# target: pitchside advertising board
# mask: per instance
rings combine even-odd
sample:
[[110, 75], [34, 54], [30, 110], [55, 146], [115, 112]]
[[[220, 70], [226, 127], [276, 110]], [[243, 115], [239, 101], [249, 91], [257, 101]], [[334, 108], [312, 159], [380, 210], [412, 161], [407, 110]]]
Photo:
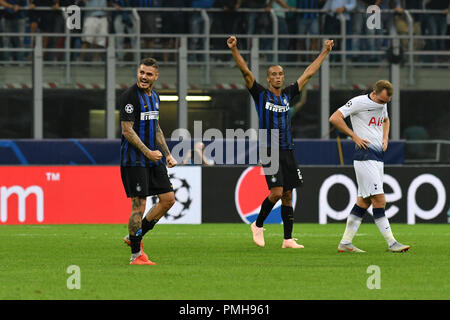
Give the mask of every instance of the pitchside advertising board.
[[[104, 223], [119, 224], [124, 224], [128, 223], [131, 207], [130, 199], [126, 198], [120, 175], [120, 168], [116, 166], [57, 166], [45, 167], [24, 166], [20, 167], [0, 167], [0, 224], [100, 224]], [[202, 204], [201, 167], [178, 167], [168, 169], [169, 174], [175, 193], [176, 202], [166, 216], [161, 219], [159, 223], [172, 223], [195, 224], [201, 223]], [[147, 210], [156, 202], [156, 197], [147, 197]]]
[[[108, 223], [127, 224], [130, 212], [130, 201], [125, 195], [120, 177], [120, 170], [118, 166], [55, 166], [44, 167], [28, 166], [12, 167], [0, 167], [0, 224], [87, 224]], [[175, 193], [176, 203], [160, 223], [172, 223], [191, 224], [223, 222], [252, 223], [256, 218], [262, 202], [269, 192], [261, 167], [220, 167], [180, 166], [168, 170]], [[387, 201], [386, 214], [391, 222], [408, 223], [446, 223], [450, 209], [449, 183], [450, 179], [450, 166], [385, 166], [384, 189]], [[304, 185], [293, 192], [294, 217], [296, 222], [326, 223], [344, 222], [356, 200], [357, 186], [353, 168], [336, 166], [312, 167], [302, 167]], [[267, 219], [267, 223], [281, 223], [280, 208], [280, 201], [275, 206]], [[147, 197], [147, 211], [157, 201], [157, 197]], [[365, 215], [365, 221], [372, 221], [371, 215]]]
[[[450, 166], [435, 166], [431, 167], [415, 166], [385, 166], [384, 189], [387, 201], [386, 210], [387, 217], [393, 222], [413, 224], [418, 223], [446, 223], [450, 205], [449, 196]], [[250, 223], [255, 220], [261, 204], [269, 191], [260, 167], [212, 167], [203, 169], [203, 222], [241, 222]], [[357, 185], [353, 167], [323, 166], [325, 167], [302, 167], [304, 184], [294, 192], [293, 199], [295, 221], [325, 224], [333, 222], [344, 222], [356, 200], [357, 194]], [[280, 210], [281, 201], [275, 205], [267, 220], [270, 223], [281, 223]], [[368, 222], [373, 221], [369, 214], [363, 219]]]

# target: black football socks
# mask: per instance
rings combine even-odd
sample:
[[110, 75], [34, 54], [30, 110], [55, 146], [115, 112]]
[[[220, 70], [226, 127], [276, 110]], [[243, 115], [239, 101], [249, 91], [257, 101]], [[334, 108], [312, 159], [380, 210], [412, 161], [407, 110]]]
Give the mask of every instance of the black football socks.
[[159, 220], [153, 219], [155, 220], [149, 221], [147, 220], [145, 216], [142, 220], [142, 231], [141, 235], [142, 237], [149, 231], [153, 229], [156, 224]]
[[283, 223], [284, 235], [284, 239], [290, 239], [292, 238], [293, 224], [294, 219], [293, 214], [293, 207], [291, 206], [286, 206], [282, 205], [281, 208], [281, 215]]
[[268, 197], [262, 202], [261, 209], [256, 220], [256, 226], [260, 228], [263, 227], [264, 222], [267, 217], [270, 213], [275, 204], [270, 201]]
[[136, 254], [139, 253], [140, 249], [141, 242], [142, 238], [143, 237], [139, 234], [140, 235], [129, 235], [130, 245], [132, 254]]

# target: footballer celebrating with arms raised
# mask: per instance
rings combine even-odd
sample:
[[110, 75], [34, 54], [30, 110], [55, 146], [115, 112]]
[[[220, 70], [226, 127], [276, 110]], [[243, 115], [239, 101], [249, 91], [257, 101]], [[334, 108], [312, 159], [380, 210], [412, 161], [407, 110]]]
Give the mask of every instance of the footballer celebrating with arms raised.
[[[130, 264], [147, 265], [155, 265], [143, 251], [142, 238], [175, 203], [173, 188], [169, 180], [166, 166], [162, 161], [163, 153], [166, 158], [166, 163], [169, 168], [176, 166], [177, 162], [171, 154], [167, 146], [164, 135], [159, 125], [159, 111], [160, 101], [159, 94], [153, 89], [154, 83], [159, 77], [157, 60], [151, 58], [147, 58], [141, 61], [137, 73], [137, 83], [126, 90], [122, 95], [119, 102], [122, 134], [121, 139], [121, 176], [127, 197], [131, 198], [131, 213], [128, 224], [129, 234], [123, 239], [131, 248], [131, 254]], [[160, 201], [144, 216], [146, 205], [146, 198], [152, 195], [157, 195]]]
[[[263, 224], [277, 201], [281, 200], [281, 215], [283, 223], [284, 239], [281, 248], [295, 248], [300, 249], [305, 246], [296, 243], [296, 239], [292, 238], [293, 223], [292, 190], [304, 182], [294, 154], [289, 113], [290, 105], [294, 99], [317, 71], [333, 47], [333, 40], [325, 40], [324, 49], [316, 59], [312, 62], [295, 82], [282, 89], [285, 77], [283, 68], [278, 65], [273, 65], [268, 68], [266, 80], [268, 84], [268, 90], [258, 83], [238, 50], [236, 37], [232, 36], [227, 40], [227, 44], [238, 67], [242, 74], [246, 86], [253, 98], [259, 119], [259, 128], [267, 131], [267, 149], [272, 152], [275, 148], [279, 148], [278, 171], [271, 175], [263, 164], [267, 185], [270, 192], [269, 196], [262, 202], [260, 211], [255, 222], [250, 225], [253, 236], [253, 240], [259, 247], [265, 247], [265, 242], [263, 232]], [[272, 138], [271, 133], [274, 129], [278, 134], [278, 145], [271, 145]]]

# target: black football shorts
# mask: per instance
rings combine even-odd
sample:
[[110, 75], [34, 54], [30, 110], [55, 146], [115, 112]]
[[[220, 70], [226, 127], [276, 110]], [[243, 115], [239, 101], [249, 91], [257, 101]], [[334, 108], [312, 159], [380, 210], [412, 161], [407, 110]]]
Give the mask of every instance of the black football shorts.
[[296, 159], [293, 150], [279, 150], [279, 166], [277, 174], [266, 174], [267, 168], [271, 164], [263, 165], [266, 181], [269, 189], [282, 186], [284, 191], [291, 190], [302, 185], [303, 183], [303, 178]]
[[127, 167], [121, 166], [121, 177], [127, 197], [131, 198], [134, 197], [144, 197], [161, 194], [173, 191], [173, 187], [169, 179], [166, 165], [160, 164], [158, 166], [150, 167]]

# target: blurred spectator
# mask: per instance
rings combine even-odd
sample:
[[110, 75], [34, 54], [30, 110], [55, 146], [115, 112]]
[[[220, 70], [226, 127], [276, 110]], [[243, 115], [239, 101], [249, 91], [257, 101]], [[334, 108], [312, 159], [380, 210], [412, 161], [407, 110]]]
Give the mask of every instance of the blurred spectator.
[[[365, 44], [368, 51], [381, 51], [381, 47], [382, 41], [381, 39], [376, 39], [370, 37], [361, 41], [360, 42], [360, 50]], [[366, 33], [371, 36], [375, 35], [378, 36], [383, 34], [383, 28], [368, 29], [366, 25], [366, 19], [362, 20], [364, 30], [366, 30]], [[378, 5], [380, 1], [376, 0], [363, 0], [366, 8], [372, 5]], [[378, 62], [382, 59], [380, 55], [371, 55], [367, 58], [369, 62]], [[366, 56], [362, 56], [363, 59]], [[366, 17], [366, 15], [363, 16]]]
[[[288, 33], [291, 35], [296, 35], [297, 33], [297, 27], [296, 22], [297, 14], [294, 12], [288, 12], [286, 15], [286, 20], [288, 28]], [[289, 43], [289, 50], [296, 50], [297, 46], [297, 39], [288, 39]], [[286, 4], [289, 6], [293, 8], [297, 8], [297, 5], [299, 0], [285, 0]], [[296, 55], [289, 55], [288, 57], [288, 61], [296, 61], [297, 57], [294, 56]]]
[[[352, 13], [353, 29], [353, 34], [360, 36], [366, 34], [366, 29], [367, 29], [366, 25], [367, 17], [366, 11], [369, 4], [364, 0], [356, 0], [356, 6], [354, 12]], [[352, 49], [357, 50], [364, 51], [368, 49], [367, 39], [363, 37], [359, 38], [354, 38], [352, 41]], [[351, 60], [355, 62], [362, 61], [368, 61], [368, 55], [359, 55], [354, 55]]]
[[[19, 7], [27, 7], [27, 0], [6, 0], [0, 2], [5, 7], [4, 12], [4, 28], [3, 32], [8, 33], [25, 33], [26, 19], [25, 20], [26, 14], [23, 10], [19, 10]], [[13, 37], [5, 37], [5, 46], [8, 48], [24, 48], [24, 36], [15, 36]], [[23, 61], [23, 52], [19, 51], [17, 52], [5, 52], [5, 60]]]
[[395, 17], [403, 13], [403, 9], [401, 4], [401, 0], [378, 0], [374, 3], [379, 6], [382, 12], [385, 11], [389, 10], [393, 10], [396, 12], [392, 13], [386, 13], [381, 14], [381, 18], [382, 26], [383, 29], [386, 34], [389, 34], [391, 30], [394, 26], [394, 17]]
[[[51, 7], [51, 10], [31, 10], [29, 13], [30, 29], [30, 33], [36, 33], [39, 29], [39, 32], [44, 33], [51, 33], [55, 32], [56, 15], [60, 14], [59, 9], [59, 0], [29, 0], [29, 8], [32, 9], [42, 7]], [[43, 49], [48, 48], [53, 48], [56, 41], [55, 37], [46, 37], [42, 37], [42, 45]], [[49, 60], [49, 57], [55, 56], [49, 52], [44, 52], [44, 60]]]
[[[447, 36], [450, 36], [450, 12], [448, 12], [447, 15]], [[447, 47], [446, 45], [447, 50], [450, 50], [450, 39], [448, 39], [447, 42]], [[447, 57], [446, 56], [447, 60], [449, 59], [448, 55]]]
[[[103, 10], [85, 10], [84, 20], [83, 27], [83, 40], [82, 49], [93, 48], [97, 49], [100, 48], [104, 48], [106, 45], [106, 36], [95, 36], [99, 34], [102, 35], [106, 35], [108, 32], [108, 26], [107, 11]], [[82, 0], [86, 8], [106, 8], [108, 4], [107, 0]], [[87, 51], [82, 51], [80, 55], [80, 61], [86, 61]], [[100, 60], [100, 52], [94, 52], [92, 60], [96, 61]]]
[[[259, 12], [249, 12], [247, 16], [247, 34], [271, 34], [272, 32], [270, 28], [271, 21], [270, 16], [268, 12], [271, 8], [267, 6], [266, 0], [243, 0], [241, 7], [249, 9], [265, 9], [267, 13]], [[260, 38], [259, 43], [259, 50], [266, 50], [269, 48], [271, 40], [267, 38]], [[247, 49], [250, 49], [250, 41], [248, 41]]]
[[[447, 32], [447, 15], [449, 12], [450, 0], [430, 0], [425, 4], [425, 8], [429, 10], [438, 10], [442, 13], [428, 13], [424, 16], [426, 16], [427, 34], [430, 36], [445, 36]], [[445, 39], [429, 39], [428, 41], [427, 48], [430, 50], [445, 50]], [[434, 62], [438, 62], [443, 59], [436, 55], [434, 57]]]
[[[225, 38], [213, 38], [211, 42], [213, 50], [223, 50], [227, 49], [226, 40], [230, 34], [231, 35], [236, 34], [238, 29], [239, 15], [236, 10], [239, 9], [242, 3], [242, 0], [214, 0], [214, 7], [222, 10], [223, 11], [213, 13], [213, 23], [211, 26], [211, 34], [225, 34], [228, 36]], [[213, 59], [221, 61], [232, 59], [231, 55], [228, 53], [213, 56]]]
[[[54, 32], [57, 33], [65, 33], [66, 29], [66, 22], [64, 14], [61, 12], [55, 15], [55, 21]], [[61, 9], [64, 8], [77, 4], [79, 0], [78, 1], [74, 0], [59, 0], [59, 6]], [[61, 49], [65, 47], [65, 43], [66, 39], [65, 37], [56, 37], [55, 40], [55, 47], [56, 47]], [[59, 61], [63, 60], [64, 54], [62, 50], [60, 51], [55, 53], [55, 58]], [[74, 36], [67, 40], [73, 43], [75, 39], [75, 37]]]
[[[3, 42], [3, 37], [1, 36], [3, 32], [3, 22], [2, 24], [3, 18], [3, 13], [4, 11], [2, 7], [0, 10], [0, 49], [2, 49], [4, 47]], [[6, 8], [12, 8], [10, 9], [14, 8], [12, 7], [4, 0], [0, 0], [0, 6], [4, 6]], [[0, 62], [4, 60], [4, 55], [3, 51], [0, 51]]]
[[[354, 34], [362, 35], [366, 34], [372, 36], [386, 35], [390, 33], [390, 29], [394, 24], [393, 14], [388, 12], [382, 12], [386, 10], [395, 9], [398, 15], [402, 15], [402, 9], [400, 4], [400, 0], [357, 0], [356, 9], [353, 15], [353, 30]], [[381, 52], [383, 45], [386, 49], [389, 43], [380, 38], [376, 39], [371, 37], [363, 38], [352, 39], [352, 45], [356, 50], [369, 51], [376, 51]], [[366, 13], [367, 8], [372, 5], [377, 5], [382, 10], [381, 19], [381, 28], [369, 29], [366, 24], [368, 15], [373, 13]], [[352, 61], [360, 61], [379, 62], [383, 56], [380, 55], [361, 55], [352, 57]]]
[[[396, 28], [399, 35], [409, 35], [409, 24], [405, 12], [399, 14], [394, 17], [395, 21]], [[414, 9], [415, 10], [419, 10], [423, 9], [423, 0], [401, 0], [400, 3], [401, 7], [406, 10]], [[411, 14], [413, 21], [413, 25], [412, 30], [414, 36], [422, 36], [421, 28], [422, 21], [421, 19], [422, 15], [416, 13]], [[420, 50], [424, 47], [422, 39], [414, 39], [414, 51]], [[408, 50], [408, 39], [401, 40], [404, 51]]]
[[196, 142], [194, 145], [194, 149], [189, 151], [185, 158], [183, 159], [182, 164], [185, 165], [194, 165], [198, 164], [202, 165], [206, 165], [210, 166], [215, 164], [214, 160], [210, 159], [207, 158], [204, 153], [205, 146], [204, 143], [200, 142]]
[[[319, 15], [318, 13], [310, 12], [300, 12], [296, 14], [296, 33], [300, 35], [319, 35], [320, 32]], [[308, 49], [316, 51], [319, 50], [319, 38], [315, 38], [310, 40], [301, 39], [297, 41], [297, 50], [304, 50]], [[298, 0], [297, 8], [300, 9], [319, 10], [319, 2], [323, 2], [326, 0]], [[305, 56], [300, 54], [298, 61], [306, 60], [308, 59], [301, 59]]]
[[[80, 27], [81, 28], [75, 28], [71, 30], [69, 30], [69, 33], [75, 35], [80, 35], [78, 36], [71, 36], [70, 39], [70, 48], [72, 48], [81, 49], [82, 43], [82, 37], [81, 39], [82, 32], [82, 28]], [[80, 7], [85, 7], [84, 6], [84, 4], [83, 0], [60, 0], [60, 7], [62, 8], [66, 8], [72, 5], [76, 5]], [[70, 53], [70, 60], [75, 60], [80, 56], [80, 52], [74, 52]], [[62, 32], [66, 32], [66, 22], [65, 17], [62, 22], [63, 23], [62, 27], [64, 31]], [[81, 9], [81, 26], [83, 25], [83, 15], [84, 13], [82, 8]], [[65, 46], [65, 41], [68, 39], [64, 38], [63, 41], [64, 42], [63, 46]]]
[[[179, 10], [176, 11], [164, 12], [162, 15], [162, 28], [163, 33], [172, 34], [181, 34], [186, 33], [188, 29], [186, 16], [186, 12]], [[163, 47], [167, 49], [174, 49], [179, 47], [179, 38], [163, 38]], [[171, 1], [162, 1], [162, 6], [165, 7], [178, 8], [182, 8], [186, 6], [186, 1], [182, 0], [173, 0]], [[163, 61], [165, 62], [169, 61], [171, 55], [167, 52], [163, 52]], [[174, 53], [173, 61], [176, 60], [176, 53]]]
[[141, 8], [155, 8], [160, 6], [160, 0], [129, 0], [130, 7], [137, 8], [140, 19], [141, 28], [140, 32], [143, 38], [144, 42], [144, 48], [150, 49], [154, 48], [155, 42], [155, 37], [150, 35], [158, 33], [157, 20], [159, 19], [159, 15], [157, 12], [148, 10], [138, 10]]
[[[189, 29], [191, 34], [204, 34], [204, 27], [205, 29], [203, 17], [201, 16], [201, 12], [197, 11], [193, 12], [189, 20], [190, 22], [190, 27]], [[214, 4], [214, 0], [192, 0], [191, 4], [192, 8], [201, 9], [208, 9], [212, 8]], [[205, 49], [205, 44], [203, 39], [195, 38], [190, 38], [189, 49], [192, 50], [200, 50]], [[189, 56], [189, 61], [199, 61], [204, 60], [204, 54], [194, 54]], [[213, 15], [209, 15], [210, 25], [206, 27], [210, 28], [213, 21]]]
[[[116, 10], [112, 16], [112, 20], [115, 33], [120, 34], [134, 34], [136, 33], [134, 24], [131, 16], [131, 12], [126, 10], [122, 10], [122, 8], [129, 8], [129, 0], [115, 0], [111, 3]], [[130, 43], [129, 38], [123, 37], [121, 36], [116, 38], [115, 46], [118, 60], [123, 62], [125, 59], [125, 54], [123, 50], [130, 47]], [[127, 47], [124, 45], [127, 41]]]
[[[385, 11], [381, 16], [381, 22], [382, 30], [383, 34], [388, 35], [390, 34], [392, 28], [394, 28], [394, 18], [398, 15], [403, 13], [403, 8], [402, 8], [400, 0], [378, 0], [374, 3], [379, 6], [381, 10], [381, 12]], [[384, 41], [382, 40], [380, 45], [381, 49], [385, 49], [389, 48], [389, 40], [385, 39]], [[395, 13], [385, 12], [389, 10], [394, 10]]]
[[[268, 5], [269, 8], [273, 8], [277, 17], [278, 25], [278, 35], [288, 35], [289, 31], [286, 18], [286, 11], [282, 9], [296, 10], [292, 7], [291, 7], [283, 0], [269, 0]], [[285, 38], [280, 38], [278, 42], [278, 50], [285, 51], [289, 49], [289, 39]], [[287, 54], [278, 54], [278, 60], [283, 62], [287, 61]], [[270, 57], [269, 60], [273, 60]]]
[[[348, 35], [352, 33], [352, 17], [351, 13], [356, 7], [356, 0], [327, 0], [323, 8], [323, 9], [328, 11], [325, 20], [324, 33], [328, 35], [331, 34], [341, 34], [341, 24], [340, 17], [341, 13], [345, 20], [346, 26], [346, 34]], [[335, 41], [336, 50], [342, 50], [344, 43], [341, 41]], [[331, 55], [330, 60], [341, 61], [341, 55]], [[351, 50], [351, 39], [346, 40], [346, 51]]]

